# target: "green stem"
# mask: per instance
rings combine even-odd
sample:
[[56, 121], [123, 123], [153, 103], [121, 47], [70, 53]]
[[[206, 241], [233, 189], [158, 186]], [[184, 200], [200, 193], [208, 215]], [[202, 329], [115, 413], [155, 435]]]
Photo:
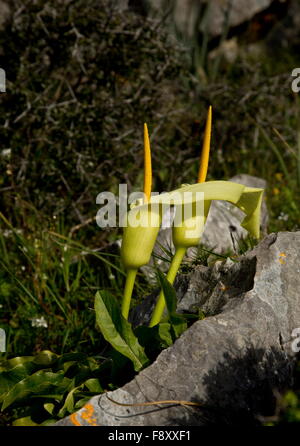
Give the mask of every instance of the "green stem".
[[[186, 252], [186, 247], [178, 247], [176, 250], [169, 269], [168, 273], [166, 277], [170, 284], [173, 284], [175, 278], [180, 266]], [[154, 309], [149, 326], [152, 327], [156, 325], [160, 322], [165, 306], [165, 300], [163, 291], [161, 291]]]
[[138, 270], [136, 269], [129, 269], [127, 272], [126, 280], [123, 298], [122, 303], [122, 307], [121, 311], [124, 318], [125, 318], [127, 321], [129, 312], [132, 293], [135, 281], [136, 275]]

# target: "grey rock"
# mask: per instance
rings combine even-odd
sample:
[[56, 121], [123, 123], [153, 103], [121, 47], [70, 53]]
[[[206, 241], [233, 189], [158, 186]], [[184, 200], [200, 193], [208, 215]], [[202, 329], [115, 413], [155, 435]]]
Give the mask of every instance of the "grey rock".
[[[210, 0], [174, 0], [171, 4], [171, 20], [185, 36], [193, 37], [196, 28], [203, 32], [207, 30], [211, 37], [215, 37], [222, 34], [227, 19], [230, 27], [236, 26], [251, 19], [256, 14], [264, 10], [270, 6], [273, 0]], [[167, 3], [162, 0], [131, 0], [131, 6], [143, 4], [145, 9], [150, 5], [157, 14], [162, 16], [165, 12], [164, 6]], [[204, 7], [210, 5], [206, 15], [204, 12]], [[166, 8], [170, 8], [170, 3], [168, 3]], [[228, 19], [226, 18], [228, 13]]]
[[256, 14], [268, 8], [274, 0], [231, 0], [227, 1], [221, 0], [213, 0], [209, 2], [211, 6], [209, 13], [209, 17], [208, 30], [210, 34], [214, 36], [222, 34], [225, 25], [224, 22], [228, 10], [229, 17], [228, 18], [229, 26], [232, 27], [236, 26], [251, 19]]
[[[268, 235], [257, 247], [242, 257], [239, 262], [216, 267], [226, 286], [224, 299], [220, 288], [218, 299], [222, 300], [221, 308], [216, 308], [217, 314], [196, 322], [169, 348], [164, 350], [150, 366], [136, 375], [134, 379], [121, 388], [92, 398], [88, 407], [84, 407], [72, 416], [59, 421], [56, 425], [92, 424], [114, 426], [175, 426], [237, 424], [255, 425], [260, 422], [261, 417], [274, 414], [276, 399], [273, 394], [290, 386], [295, 353], [292, 348], [293, 330], [300, 326], [300, 232], [284, 232]], [[197, 285], [200, 270], [194, 270], [189, 280], [194, 285], [194, 300], [196, 304], [208, 302], [212, 295], [210, 291], [205, 298]], [[197, 402], [199, 407], [175, 403], [140, 406], [135, 404], [162, 400]], [[212, 285], [213, 293], [220, 286], [220, 282]], [[245, 275], [248, 263], [249, 268], [245, 283]], [[198, 284], [202, 289], [202, 278]], [[129, 406], [119, 404], [134, 404]]]
[[300, 43], [300, 4], [298, 0], [290, 0], [288, 10], [286, 15], [283, 19], [278, 22], [274, 28], [269, 34], [266, 39], [267, 44], [269, 49], [278, 54], [281, 51], [290, 50], [294, 45], [295, 49]]
[[11, 9], [8, 1], [0, 0], [0, 30], [2, 30], [7, 22], [11, 15]]

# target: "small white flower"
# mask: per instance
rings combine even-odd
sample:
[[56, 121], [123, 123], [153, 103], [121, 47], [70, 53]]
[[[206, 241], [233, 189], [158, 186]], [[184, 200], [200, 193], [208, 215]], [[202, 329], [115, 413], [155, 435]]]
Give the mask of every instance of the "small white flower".
[[1, 155], [6, 158], [11, 156], [11, 150], [12, 149], [9, 148], [5, 149], [1, 151]]
[[281, 212], [278, 217], [278, 220], [287, 221], [289, 219], [289, 215], [282, 212]]
[[41, 327], [48, 328], [48, 324], [44, 317], [45, 316], [40, 316], [42, 317], [31, 318], [31, 326], [34, 327]]

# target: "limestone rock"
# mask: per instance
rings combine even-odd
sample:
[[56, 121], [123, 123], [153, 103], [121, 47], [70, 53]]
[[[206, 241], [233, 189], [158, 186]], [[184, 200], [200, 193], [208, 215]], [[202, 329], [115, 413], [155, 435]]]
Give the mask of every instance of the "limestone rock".
[[[261, 416], [274, 414], [276, 400], [274, 393], [290, 385], [294, 353], [291, 347], [293, 330], [300, 326], [300, 232], [284, 232], [268, 235], [257, 247], [242, 257], [239, 262], [223, 266], [223, 282], [227, 287], [221, 287], [221, 281], [212, 285], [213, 291], [204, 298], [199, 284], [198, 290], [194, 276], [200, 273], [196, 270], [191, 273], [189, 283], [194, 284], [194, 301], [198, 304], [202, 301], [208, 302], [215, 291], [222, 302], [216, 310], [216, 314], [194, 323], [171, 347], [163, 351], [149, 367], [137, 374], [133, 380], [117, 390], [93, 397], [88, 408], [84, 407], [73, 416], [60, 421], [56, 425], [74, 425], [74, 417], [77, 424], [90, 425], [85, 412], [92, 409], [93, 423], [112, 426], [169, 426], [258, 424]], [[198, 402], [200, 407], [173, 403], [149, 406], [123, 406], [115, 403], [133, 404], [159, 400], [169, 400]]]
[[[232, 27], [239, 25], [251, 19], [256, 14], [268, 8], [274, 0], [182, 0], [174, 0], [171, 4], [171, 19], [182, 33], [187, 36], [192, 37], [196, 28], [203, 32], [208, 31], [211, 37], [215, 37], [221, 35], [228, 21], [229, 26]], [[164, 5], [164, 0], [131, 0], [132, 8], [136, 5], [143, 4], [145, 9], [149, 5], [159, 16], [165, 13]], [[206, 16], [204, 10], [206, 5], [209, 5]], [[168, 9], [170, 9], [170, 3], [168, 3]]]
[[9, 4], [9, 2], [4, 0], [0, 0], [0, 29], [1, 31], [4, 27], [7, 21], [11, 15], [11, 10]]

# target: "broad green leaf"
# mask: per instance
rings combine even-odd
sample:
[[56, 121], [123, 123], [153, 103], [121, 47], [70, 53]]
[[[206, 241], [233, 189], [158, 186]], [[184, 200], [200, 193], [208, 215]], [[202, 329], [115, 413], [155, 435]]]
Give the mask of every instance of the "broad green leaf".
[[59, 356], [54, 353], [50, 351], [46, 350], [44, 351], [42, 351], [35, 356], [33, 360], [34, 363], [38, 365], [43, 366], [43, 368], [48, 367], [49, 367], [54, 364], [58, 357]]
[[96, 321], [105, 339], [120, 353], [128, 358], [133, 362], [134, 368], [137, 371], [141, 370], [148, 362], [148, 359], [143, 348], [139, 343], [131, 328], [131, 324], [122, 316], [119, 305], [114, 296], [104, 290], [96, 293], [95, 300]]
[[161, 322], [154, 327], [152, 328], [156, 328], [157, 326], [158, 331], [158, 335], [161, 341], [161, 346], [164, 347], [168, 347], [172, 345], [173, 343], [173, 341], [171, 333], [171, 324], [167, 322]]
[[60, 410], [58, 414], [58, 416], [62, 418], [63, 417], [65, 416], [67, 412], [71, 414], [74, 410], [74, 394], [77, 390], [82, 388], [84, 386], [79, 386], [74, 388], [68, 393], [68, 394], [65, 400], [65, 402], [63, 406]]
[[150, 352], [156, 353], [160, 352], [163, 348], [167, 348], [173, 344], [173, 339], [171, 333], [171, 324], [168, 322], [162, 322], [153, 327], [145, 326], [139, 326], [135, 329], [135, 333], [138, 338], [139, 342], [145, 349], [150, 356]]
[[7, 360], [1, 361], [0, 364], [0, 372], [5, 371], [12, 369], [17, 366], [26, 364], [27, 363], [31, 362], [34, 360], [34, 356], [25, 356], [21, 357], [17, 357]]
[[74, 407], [75, 412], [76, 411], [83, 407], [91, 398], [91, 396], [87, 396], [85, 397], [84, 397], [77, 401]]
[[84, 382], [84, 384], [88, 389], [91, 392], [97, 393], [101, 393], [103, 392], [103, 388], [102, 388], [98, 379], [94, 378], [91, 378]]
[[184, 317], [183, 315], [177, 314], [173, 314], [170, 318], [171, 325], [176, 339], [187, 329], [187, 322]]
[[12, 425], [15, 426], [39, 426], [39, 424], [38, 424], [33, 421], [32, 420], [30, 416], [28, 416], [26, 417], [20, 418], [12, 422]]
[[17, 363], [14, 367], [10, 368], [7, 370], [0, 372], [0, 402], [2, 402], [5, 395], [8, 391], [12, 388], [20, 381], [31, 375], [33, 371], [36, 371], [36, 367], [32, 361], [26, 361], [22, 364], [21, 362]]
[[55, 363], [55, 368], [56, 370], [60, 370], [63, 369], [63, 365], [66, 363], [70, 362], [79, 363], [85, 363], [87, 359], [87, 356], [83, 353], [66, 353], [59, 357], [56, 364]]
[[43, 393], [47, 393], [51, 395], [51, 393], [64, 393], [68, 388], [70, 384], [71, 380], [65, 377], [64, 376], [63, 372], [54, 373], [50, 372], [46, 372], [43, 369], [15, 384], [15, 386], [11, 388], [4, 398], [2, 406], [2, 411], [14, 403], [19, 402], [28, 398], [29, 396]]
[[52, 403], [45, 403], [43, 406], [46, 411], [50, 414], [52, 415], [55, 408], [55, 405]]

